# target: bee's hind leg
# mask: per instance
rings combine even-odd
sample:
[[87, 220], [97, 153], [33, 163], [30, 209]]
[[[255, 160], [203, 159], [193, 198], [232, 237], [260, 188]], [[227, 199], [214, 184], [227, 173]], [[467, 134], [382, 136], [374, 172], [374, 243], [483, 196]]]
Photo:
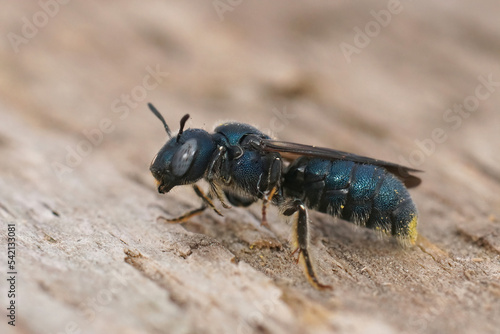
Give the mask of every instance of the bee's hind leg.
[[297, 261], [301, 261], [303, 263], [305, 271], [305, 275], [313, 286], [319, 289], [331, 289], [331, 286], [320, 283], [315, 273], [309, 253], [308, 248], [309, 243], [308, 230], [308, 217], [307, 210], [301, 200], [295, 200], [286, 207], [283, 212], [284, 216], [291, 216], [297, 213], [296, 217], [294, 219], [294, 238], [293, 243], [296, 248], [292, 254], [298, 253], [298, 257]]

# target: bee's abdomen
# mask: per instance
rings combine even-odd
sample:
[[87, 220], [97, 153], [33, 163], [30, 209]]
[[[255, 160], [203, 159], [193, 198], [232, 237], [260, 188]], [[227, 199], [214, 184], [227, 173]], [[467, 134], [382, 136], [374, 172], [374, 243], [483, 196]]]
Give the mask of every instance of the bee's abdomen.
[[395, 236], [404, 243], [414, 243], [416, 238], [417, 210], [407, 190], [401, 181], [381, 167], [372, 165], [355, 163], [351, 161], [334, 161], [302, 157], [289, 166], [286, 172], [283, 187], [287, 197], [294, 197], [302, 199], [309, 208], [335, 216], [362, 226], [384, 232]]

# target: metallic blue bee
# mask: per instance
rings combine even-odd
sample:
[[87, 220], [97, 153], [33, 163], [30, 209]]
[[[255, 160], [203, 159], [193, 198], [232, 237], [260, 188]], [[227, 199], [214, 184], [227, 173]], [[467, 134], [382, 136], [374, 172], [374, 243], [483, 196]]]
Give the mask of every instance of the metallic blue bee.
[[[298, 259], [304, 264], [306, 277], [316, 288], [330, 288], [320, 283], [315, 273], [308, 249], [308, 216], [306, 207], [394, 236], [403, 244], [414, 244], [417, 236], [417, 210], [406, 189], [420, 184], [420, 179], [410, 173], [418, 170], [387, 162], [330, 149], [274, 140], [250, 125], [239, 123], [226, 123], [216, 127], [212, 135], [201, 129], [183, 129], [190, 115], [186, 115], [181, 119], [179, 133], [174, 138], [164, 119], [152, 104], [147, 105], [162, 122], [170, 138], [152, 161], [150, 169], [157, 182], [159, 193], [169, 192], [175, 186], [192, 184], [196, 194], [203, 200], [203, 206], [174, 219], [165, 219], [170, 222], [182, 222], [210, 207], [221, 216], [220, 212], [214, 205], [212, 199], [216, 198], [227, 208], [226, 200], [236, 206], [247, 206], [262, 199], [262, 223], [266, 224], [266, 208], [269, 203], [277, 205], [285, 216], [294, 216], [294, 253], [298, 251]], [[211, 188], [207, 196], [195, 183], [204, 178]], [[286, 161], [291, 161], [287, 166]]]

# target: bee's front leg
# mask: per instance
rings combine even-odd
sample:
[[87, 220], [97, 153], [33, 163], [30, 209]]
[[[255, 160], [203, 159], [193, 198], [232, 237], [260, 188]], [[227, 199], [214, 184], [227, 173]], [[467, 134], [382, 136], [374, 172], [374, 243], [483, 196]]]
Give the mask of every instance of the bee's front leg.
[[192, 210], [178, 217], [174, 218], [167, 218], [162, 216], [158, 217], [164, 220], [169, 223], [181, 223], [186, 221], [194, 216], [201, 214], [208, 207], [214, 210], [219, 216], [223, 216], [221, 212], [215, 207], [211, 199], [210, 193], [207, 195], [194, 183], [193, 188], [195, 192], [203, 201], [203, 203], [201, 207]]

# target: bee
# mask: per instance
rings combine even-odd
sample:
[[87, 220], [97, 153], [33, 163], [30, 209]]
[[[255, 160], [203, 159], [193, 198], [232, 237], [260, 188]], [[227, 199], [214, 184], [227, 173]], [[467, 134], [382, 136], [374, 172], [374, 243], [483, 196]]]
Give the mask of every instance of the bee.
[[[304, 266], [304, 274], [313, 286], [320, 289], [331, 287], [320, 282], [315, 272], [309, 249], [309, 228], [308, 209], [319, 211], [395, 237], [404, 245], [413, 245], [417, 237], [418, 212], [406, 188], [418, 186], [422, 180], [411, 174], [420, 171], [405, 166], [331, 149], [289, 142], [274, 140], [251, 125], [235, 122], [224, 123], [216, 127], [213, 134], [201, 129], [183, 129], [190, 115], [186, 115], [181, 119], [179, 133], [174, 137], [163, 117], [151, 103], [147, 105], [162, 122], [169, 138], [152, 161], [150, 171], [156, 180], [159, 193], [166, 193], [176, 186], [191, 185], [202, 201], [202, 206], [174, 219], [165, 219], [170, 222], [177, 223], [183, 222], [209, 208], [222, 215], [212, 200], [217, 199], [224, 208], [229, 208], [228, 202], [233, 205], [245, 207], [262, 200], [262, 224], [267, 225], [266, 209], [269, 204], [278, 206], [283, 216], [292, 216], [294, 236], [292, 241], [299, 260]], [[202, 179], [211, 186], [207, 195], [195, 183]]]

